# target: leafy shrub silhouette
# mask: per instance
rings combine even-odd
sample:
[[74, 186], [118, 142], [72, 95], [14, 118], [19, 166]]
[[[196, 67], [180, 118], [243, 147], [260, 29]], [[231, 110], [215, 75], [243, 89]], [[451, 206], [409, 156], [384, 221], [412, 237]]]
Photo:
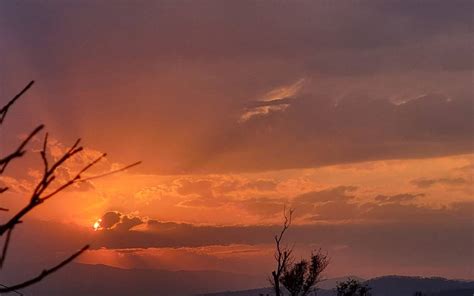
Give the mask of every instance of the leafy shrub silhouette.
[[337, 296], [371, 296], [370, 289], [366, 284], [364, 284], [357, 280], [353, 279], [348, 279], [347, 281], [341, 282], [337, 284], [336, 290]]
[[329, 263], [328, 256], [320, 251], [311, 254], [310, 261], [303, 259], [295, 264], [289, 264], [284, 271], [281, 281], [282, 285], [287, 289], [291, 296], [304, 296], [309, 295], [310, 292], [314, 291], [316, 284], [321, 281], [321, 275]]
[[291, 223], [294, 210], [290, 209], [288, 212], [284, 208], [284, 220], [282, 229], [279, 234], [274, 237], [276, 248], [274, 256], [277, 264], [276, 268], [271, 274], [270, 282], [272, 286], [276, 296], [283, 296], [284, 294], [281, 288], [280, 283], [288, 291], [291, 296], [305, 296], [314, 291], [318, 283], [322, 280], [321, 275], [328, 265], [329, 261], [327, 254], [323, 254], [321, 250], [312, 253], [309, 261], [304, 259], [295, 263], [292, 255], [293, 249], [282, 245], [282, 240]]

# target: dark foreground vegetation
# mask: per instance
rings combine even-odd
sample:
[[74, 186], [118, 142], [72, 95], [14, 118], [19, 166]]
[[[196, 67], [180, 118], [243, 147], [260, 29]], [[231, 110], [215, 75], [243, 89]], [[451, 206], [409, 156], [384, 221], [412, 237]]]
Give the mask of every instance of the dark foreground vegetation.
[[[443, 278], [427, 278], [419, 277], [397, 276], [384, 276], [365, 281], [365, 284], [371, 287], [371, 294], [374, 296], [458, 296], [472, 296], [474, 292], [474, 281], [451, 280]], [[264, 288], [260, 289], [256, 289], [243, 291], [225, 292], [209, 294], [204, 294], [201, 296], [242, 296], [275, 295], [271, 288]], [[338, 296], [336, 287], [325, 286], [325, 288], [318, 289], [315, 295], [320, 296]]]

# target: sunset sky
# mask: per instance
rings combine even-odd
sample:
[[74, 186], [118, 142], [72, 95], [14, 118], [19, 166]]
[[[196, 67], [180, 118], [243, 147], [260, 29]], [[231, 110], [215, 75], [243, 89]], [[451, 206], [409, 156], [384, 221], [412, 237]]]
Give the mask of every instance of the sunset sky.
[[[107, 159], [91, 173], [106, 172], [141, 159], [142, 165], [116, 175], [81, 183], [35, 210], [14, 233], [13, 251], [5, 266], [52, 263], [88, 242], [93, 248], [79, 258], [78, 262], [119, 267], [177, 270], [221, 270], [262, 276], [263, 283], [273, 266], [273, 235], [279, 230], [284, 206], [295, 209], [294, 222], [285, 240], [296, 247], [297, 256], [307, 256], [313, 248], [326, 250], [332, 259], [326, 276], [358, 275], [365, 278], [389, 274], [416, 275], [474, 279], [473, 116], [473, 1], [179, 1], [13, 1], [0, 3], [0, 96], [5, 103], [33, 79], [37, 82], [9, 113], [0, 140], [3, 155], [39, 123], [44, 123], [50, 135], [50, 157], [57, 157], [80, 136], [87, 150], [62, 168], [57, 180], [65, 180], [101, 152], [108, 152]], [[0, 180], [11, 187], [11, 192], [2, 196], [2, 207], [17, 209], [25, 203], [41, 171], [40, 137], [29, 146], [29, 154], [10, 167]], [[101, 218], [100, 227], [95, 232], [93, 225]]]

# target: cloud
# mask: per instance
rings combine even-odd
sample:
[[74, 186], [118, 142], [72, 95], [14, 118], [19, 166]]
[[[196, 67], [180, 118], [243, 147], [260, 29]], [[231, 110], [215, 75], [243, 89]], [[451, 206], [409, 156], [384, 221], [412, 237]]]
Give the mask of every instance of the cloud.
[[431, 179], [427, 178], [412, 180], [410, 183], [420, 188], [429, 188], [436, 185], [456, 186], [460, 186], [469, 184], [469, 183], [466, 179], [459, 177], [455, 178], [441, 178]]
[[[371, 272], [387, 272], [396, 268], [401, 271], [414, 270], [432, 270], [447, 274], [465, 269], [459, 268], [466, 265], [466, 258], [472, 258], [472, 214], [474, 207], [473, 202], [456, 202], [444, 207], [434, 208], [414, 204], [394, 203], [356, 203], [351, 198], [328, 202], [317, 199], [315, 210], [322, 209], [320, 216], [314, 215], [315, 224], [293, 224], [287, 234], [286, 241], [298, 244], [298, 249], [309, 251], [313, 248], [320, 247], [330, 251], [334, 266], [348, 273], [347, 266], [359, 266], [364, 262], [369, 262]], [[159, 257], [153, 258], [153, 249], [172, 248], [179, 254], [181, 248], [187, 248], [189, 252], [201, 252], [205, 258], [210, 254], [202, 248], [219, 249], [223, 250], [228, 246], [231, 251], [236, 244], [254, 250], [266, 246], [273, 247], [273, 235], [280, 230], [281, 225], [236, 225], [230, 226], [196, 225], [184, 223], [168, 222], [129, 216], [117, 212], [107, 215], [113, 218], [109, 222], [109, 228], [97, 231], [72, 224], [45, 221], [29, 220], [16, 230], [5, 269], [24, 265], [25, 254], [42, 254], [28, 259], [28, 266], [37, 266], [42, 267], [53, 264], [61, 254], [67, 255], [86, 243], [90, 243], [93, 250], [119, 250], [130, 249], [131, 258], [143, 253], [140, 258], [154, 261], [148, 267], [160, 267], [172, 268], [172, 262], [165, 262], [163, 266]], [[123, 263], [133, 264], [126, 267], [144, 267], [143, 261], [129, 260], [119, 256]], [[340, 223], [350, 208], [352, 223]], [[253, 258], [260, 264], [272, 256], [270, 251], [265, 258]], [[104, 263], [111, 257], [105, 256]], [[117, 222], [117, 217], [121, 217], [121, 222]], [[326, 223], [332, 218], [334, 223]], [[345, 246], [342, 250], [336, 246]], [[151, 248], [150, 255], [146, 250]], [[456, 250], [449, 253], [445, 250]], [[359, 272], [370, 272], [365, 269]]]
[[[141, 159], [146, 160], [139, 169], [151, 175], [127, 175], [119, 182], [86, 184], [70, 193], [75, 199], [52, 200], [45, 215], [42, 207], [33, 215], [88, 220], [114, 208], [120, 212], [109, 212], [104, 229], [88, 236], [101, 247], [134, 246], [140, 247], [169, 246], [270, 242], [278, 226], [202, 226], [149, 220], [127, 213], [138, 208], [149, 216], [190, 221], [260, 223], [264, 217], [278, 217], [283, 202], [296, 204], [298, 219], [317, 224], [309, 226], [294, 225], [294, 239], [308, 243], [327, 242], [345, 246], [372, 260], [386, 261], [390, 264], [417, 262], [466, 263], [461, 257], [471, 258], [472, 207], [469, 203], [432, 207], [419, 202], [446, 204], [447, 200], [468, 198], [470, 192], [462, 192], [458, 197], [439, 191], [422, 200], [410, 190], [396, 186], [412, 179], [416, 188], [455, 189], [465, 181], [433, 174], [420, 179], [418, 173], [388, 173], [367, 177], [364, 187], [358, 175], [345, 180], [342, 184], [356, 184], [360, 189], [338, 186], [339, 171], [317, 184], [291, 187], [268, 178], [215, 176], [207, 177], [201, 173], [234, 173], [305, 168], [365, 161], [395, 159], [399, 160], [471, 153], [473, 128], [472, 113], [473, 92], [472, 83], [472, 1], [462, 1], [455, 4], [436, 0], [427, 5], [409, 2], [370, 1], [362, 3], [342, 2], [329, 5], [316, 1], [270, 3], [204, 1], [197, 3], [179, 0], [170, 4], [150, 1], [137, 6], [123, 0], [112, 6], [95, 1], [74, 5], [58, 3], [0, 3], [3, 93], [14, 95], [24, 82], [38, 76], [41, 80], [18, 107], [18, 116], [9, 116], [10, 132], [2, 137], [5, 146], [15, 142], [17, 135], [42, 121], [59, 140], [52, 152], [56, 158], [75, 134], [82, 136], [90, 145], [126, 163]], [[32, 246], [76, 242], [80, 245], [90, 240], [75, 241], [70, 226], [57, 227], [47, 236], [37, 236]], [[63, 180], [95, 157], [88, 153], [60, 174]], [[12, 185], [12, 193], [24, 193], [31, 183], [2, 179]], [[367, 191], [388, 179], [389, 174], [396, 175], [380, 194], [371, 191], [367, 201]], [[159, 174], [180, 174], [174, 182], [166, 183]], [[272, 172], [281, 176], [293, 174], [306, 175], [307, 171], [292, 171]], [[106, 161], [98, 170], [107, 171], [114, 165]], [[182, 178], [181, 174], [200, 174]], [[423, 171], [414, 165], [411, 171]], [[52, 239], [54, 233], [63, 239]]]
[[354, 191], [358, 188], [354, 186], [339, 186], [321, 191], [313, 191], [302, 194], [294, 198], [295, 204], [309, 204], [329, 202], [335, 202], [346, 201], [351, 199], [354, 197], [346, 194]]
[[213, 183], [211, 180], [205, 179], [194, 179], [188, 178], [190, 179], [181, 179], [176, 182], [178, 182], [177, 193], [183, 195], [196, 194], [200, 196], [205, 196], [212, 197], [213, 195], [212, 189]]
[[301, 194], [293, 198], [292, 202], [292, 206], [296, 211], [296, 216], [303, 217], [311, 221], [341, 221], [353, 219], [358, 205], [351, 202], [355, 196], [350, 194], [356, 190], [357, 188], [353, 186], [339, 186], [337, 187], [331, 188], [319, 191], [312, 191]]
[[140, 225], [144, 222], [138, 217], [131, 217], [131, 218], [125, 215], [126, 216], [122, 216], [121, 222], [117, 224], [115, 228], [120, 231], [126, 231], [131, 229], [136, 226]]
[[258, 116], [266, 116], [271, 114], [275, 112], [282, 112], [286, 110], [290, 105], [288, 104], [280, 104], [276, 105], [271, 105], [255, 107], [251, 109], [244, 112], [239, 119], [239, 122], [244, 122]]
[[374, 199], [379, 202], [386, 203], [397, 203], [410, 201], [414, 201], [417, 197], [424, 196], [424, 194], [412, 194], [406, 193], [406, 194], [386, 195], [377, 195]]
[[230, 245], [228, 246], [207, 246], [191, 248], [169, 248], [129, 249], [102, 249], [92, 250], [80, 258], [80, 263], [85, 263], [94, 264], [101, 263], [121, 268], [127, 268], [179, 270], [216, 270], [246, 274], [259, 274], [264, 279], [263, 275], [267, 272], [261, 263], [272, 263], [272, 256], [273, 250], [270, 246], [259, 245], [255, 246], [249, 245]]
[[275, 180], [266, 178], [247, 178], [229, 175], [216, 175], [218, 176], [200, 177], [181, 177], [176, 179], [170, 184], [171, 192], [180, 199], [179, 206], [185, 207], [208, 208], [213, 208], [226, 206], [229, 207], [244, 208], [246, 211], [255, 213], [260, 212], [255, 205], [259, 203], [269, 205], [268, 210], [262, 212], [270, 214], [277, 205], [282, 205], [281, 201], [277, 201], [276, 197], [270, 198], [269, 195], [279, 195], [277, 188], [278, 184]]
[[[470, 25], [472, 5], [468, 0], [453, 6], [438, 0], [428, 7], [397, 3], [344, 3], [332, 5], [309, 1], [299, 3], [261, 4], [237, 3], [229, 7], [213, 1], [198, 4], [179, 2], [172, 7], [161, 3], [149, 3], [134, 9], [134, 14], [123, 19], [131, 4], [120, 2], [112, 9], [102, 4], [90, 2], [81, 9], [57, 3], [36, 5], [2, 4], [2, 51], [7, 63], [2, 69], [6, 93], [15, 93], [20, 81], [38, 77], [44, 78], [21, 116], [10, 118], [15, 125], [13, 135], [36, 119], [40, 119], [63, 140], [74, 134], [79, 134], [102, 150], [117, 156], [126, 163], [135, 161], [138, 154], [147, 160], [140, 169], [148, 173], [173, 174], [200, 172], [233, 172], [308, 167], [370, 160], [412, 158], [457, 154], [469, 151], [468, 139], [473, 126], [469, 112], [472, 101], [472, 31]], [[343, 98], [355, 93], [368, 95], [349, 102]], [[127, 139], [137, 144], [127, 148], [118, 139]], [[408, 102], [399, 106], [389, 105], [392, 100]], [[442, 94], [448, 102], [438, 99], [432, 94]], [[107, 136], [100, 135], [96, 130], [107, 130]], [[40, 16], [48, 16], [49, 22], [43, 22]], [[125, 36], [135, 36], [131, 44]], [[426, 94], [425, 99], [414, 99], [421, 94]], [[150, 13], [161, 16], [150, 20]], [[109, 34], [121, 27], [120, 34]], [[48, 38], [39, 37], [43, 32]]]
[[[309, 95], [296, 99], [285, 112], [248, 121], [234, 130], [229, 137], [222, 138], [217, 148], [211, 146], [201, 155], [213, 155], [199, 160], [189, 168], [198, 167], [211, 170], [226, 170], [230, 168], [246, 171], [317, 167], [326, 165], [387, 159], [425, 158], [446, 155], [469, 153], [471, 149], [471, 136], [474, 131], [470, 113], [471, 99], [456, 98], [450, 99], [440, 95], [430, 94], [399, 105], [394, 104], [384, 99], [374, 99], [358, 95], [345, 97], [336, 103], [322, 96]], [[218, 147], [227, 147], [225, 151]]]
[[296, 209], [295, 213], [298, 218], [311, 223], [411, 223], [431, 223], [436, 223], [442, 220], [448, 219], [467, 219], [468, 215], [462, 211], [462, 207], [472, 208], [474, 204], [467, 202], [459, 202], [453, 203], [448, 206], [437, 207], [424, 205], [416, 202], [418, 197], [426, 196], [424, 193], [403, 193], [391, 195], [378, 194], [372, 200], [358, 199], [355, 194], [357, 188], [352, 186], [339, 186], [319, 191], [313, 191], [301, 194], [292, 199], [292, 207]]
[[300, 79], [291, 85], [279, 87], [270, 91], [262, 97], [264, 98], [258, 101], [265, 102], [274, 102], [280, 100], [282, 100], [295, 97], [297, 95], [301, 92], [304, 86], [307, 82], [307, 79], [303, 78]]
[[243, 184], [241, 187], [242, 190], [251, 189], [249, 190], [266, 191], [271, 191], [275, 190], [277, 186], [277, 182], [273, 180], [267, 179], [258, 179], [250, 181], [249, 181]]
[[103, 227], [105, 229], [109, 229], [113, 227], [118, 223], [119, 223], [121, 218], [122, 214], [121, 214], [117, 212], [108, 212], [104, 214], [101, 219], [101, 227]]
[[[405, 202], [420, 195], [403, 194], [391, 199], [389, 203], [385, 197], [381, 202], [376, 197], [375, 202], [349, 202], [352, 198], [318, 201], [308, 210], [300, 206], [295, 209], [296, 221], [302, 222], [301, 217], [307, 224], [293, 226], [295, 235], [290, 239], [307, 243], [316, 243], [320, 237], [309, 238], [307, 233], [318, 232], [325, 233], [323, 229], [350, 228], [379, 229], [404, 226], [408, 232], [411, 225], [422, 225], [431, 232], [436, 230], [439, 225], [457, 225], [467, 229], [471, 220], [474, 203], [470, 202], [456, 202], [444, 207], [430, 207], [414, 204], [406, 204]], [[249, 244], [260, 244], [271, 243], [273, 235], [279, 230], [279, 225], [253, 225], [215, 226], [197, 225], [186, 223], [165, 222], [152, 219], [145, 220], [139, 217], [131, 218], [120, 214], [121, 220], [110, 227], [105, 227], [96, 233], [95, 248], [105, 247], [114, 249], [131, 248], [176, 247], [193, 247], [211, 245]], [[248, 200], [244, 206], [256, 206], [262, 215], [271, 215], [280, 214], [282, 210], [282, 204], [271, 200]]]
[[116, 211], [111, 211], [113, 212], [108, 212], [103, 215], [100, 220], [100, 229], [107, 230], [112, 230], [121, 232], [130, 230], [134, 227], [144, 223], [144, 221], [139, 217], [126, 215]]
[[279, 214], [281, 214], [284, 208], [285, 204], [285, 200], [277, 198], [246, 198], [248, 199], [240, 200], [235, 202], [235, 206], [240, 208], [249, 213], [262, 217], [274, 217]]
[[272, 114], [272, 113], [285, 111], [290, 106], [291, 100], [295, 98], [295, 96], [299, 94], [306, 83], [306, 79], [303, 78], [290, 85], [281, 87], [279, 87], [270, 91], [257, 101], [259, 103], [254, 103], [253, 106], [246, 108], [244, 112], [240, 117], [238, 121], [241, 123], [243, 123], [255, 117], [267, 116]]
[[181, 195], [197, 195], [203, 197], [213, 197], [217, 195], [229, 194], [233, 194], [241, 192], [262, 192], [275, 190], [278, 184], [275, 180], [262, 178], [247, 178], [229, 175], [219, 175], [221, 176], [198, 177], [182, 177], [175, 180], [171, 186], [175, 188], [176, 192]]

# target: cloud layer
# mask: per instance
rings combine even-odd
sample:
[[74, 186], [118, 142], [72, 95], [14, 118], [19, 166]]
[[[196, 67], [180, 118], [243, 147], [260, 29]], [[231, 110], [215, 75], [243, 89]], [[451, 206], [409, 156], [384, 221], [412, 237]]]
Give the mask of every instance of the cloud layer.
[[28, 105], [21, 105], [19, 111], [29, 115], [15, 120], [14, 136], [36, 120], [43, 121], [62, 141], [77, 133], [93, 143], [94, 148], [120, 156], [124, 162], [134, 161], [139, 154], [145, 162], [141, 169], [150, 173], [236, 172], [294, 168], [381, 159], [414, 158], [465, 153], [471, 150], [472, 120], [472, 49], [471, 1], [458, 1], [454, 6], [438, 0], [427, 5], [370, 1], [362, 3], [329, 3], [309, 1], [294, 3], [235, 3], [230, 6], [214, 1], [157, 3], [143, 3], [132, 8], [128, 2], [120, 1], [112, 8], [94, 1], [86, 1], [80, 7], [54, 2], [25, 5], [18, 3], [2, 4], [2, 54], [7, 62], [2, 71], [5, 82], [5, 95], [14, 94], [25, 82], [37, 77], [41, 82], [31, 94]]

